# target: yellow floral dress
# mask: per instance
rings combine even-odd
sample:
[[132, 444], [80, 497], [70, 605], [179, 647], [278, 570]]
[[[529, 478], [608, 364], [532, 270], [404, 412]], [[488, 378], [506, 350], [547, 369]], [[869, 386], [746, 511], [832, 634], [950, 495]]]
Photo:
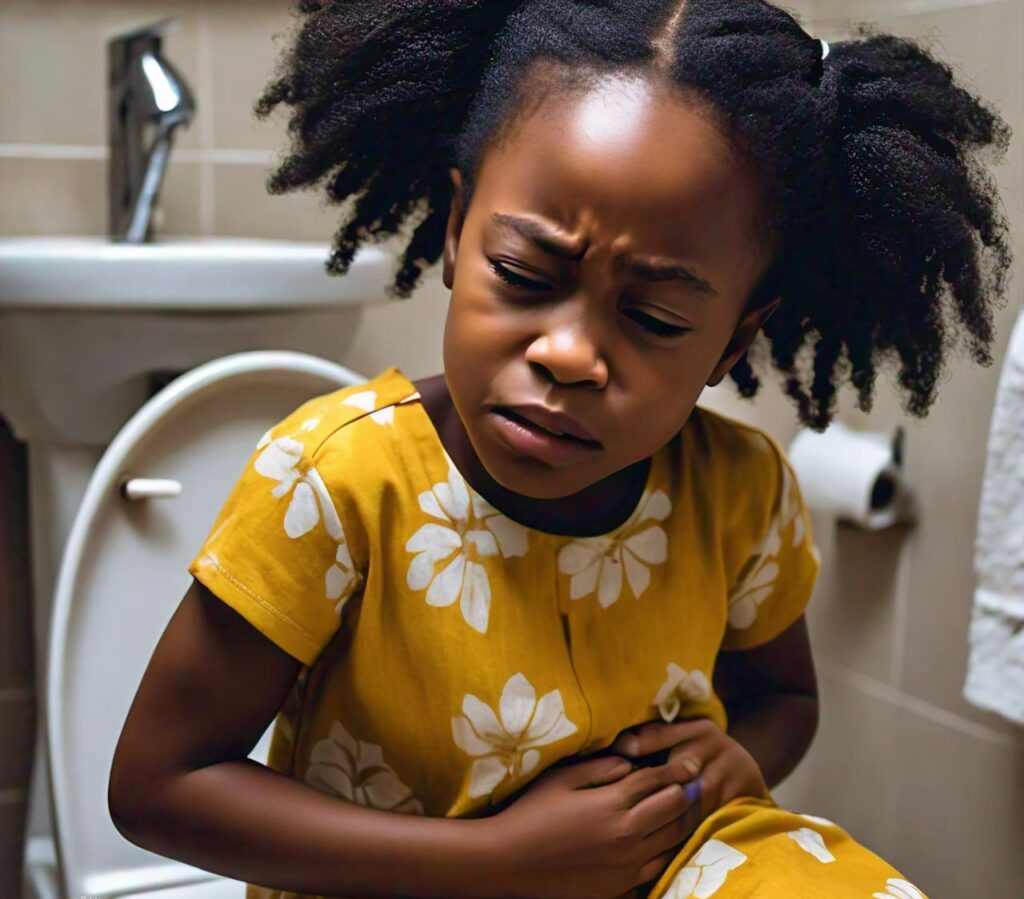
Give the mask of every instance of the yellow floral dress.
[[[750, 648], [775, 638], [803, 613], [820, 567], [797, 481], [777, 444], [761, 431], [697, 407], [678, 436], [653, 457], [643, 495], [630, 518], [612, 533], [577, 538], [530, 529], [505, 516], [474, 491], [451, 462], [410, 380], [393, 367], [369, 382], [312, 399], [263, 436], [189, 569], [192, 575], [304, 666], [274, 725], [269, 766], [343, 799], [400, 813], [463, 817], [483, 815], [561, 758], [605, 749], [624, 728], [655, 718], [708, 717], [725, 727], [725, 710], [711, 686], [718, 650]], [[708, 818], [649, 893], [649, 897], [921, 897], [895, 871], [828, 822], [783, 811], [769, 800], [736, 800]], [[249, 885], [247, 899], [294, 899], [294, 895]]]

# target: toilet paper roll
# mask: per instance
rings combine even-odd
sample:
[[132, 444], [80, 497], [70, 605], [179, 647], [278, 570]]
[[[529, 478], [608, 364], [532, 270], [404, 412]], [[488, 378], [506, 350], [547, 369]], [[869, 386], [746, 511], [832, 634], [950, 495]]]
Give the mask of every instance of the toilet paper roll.
[[883, 529], [903, 520], [906, 507], [905, 490], [899, 456], [899, 441], [879, 434], [853, 431], [835, 420], [823, 433], [804, 429], [793, 441], [787, 454], [797, 476], [804, 499], [809, 508], [826, 513], [867, 530]]

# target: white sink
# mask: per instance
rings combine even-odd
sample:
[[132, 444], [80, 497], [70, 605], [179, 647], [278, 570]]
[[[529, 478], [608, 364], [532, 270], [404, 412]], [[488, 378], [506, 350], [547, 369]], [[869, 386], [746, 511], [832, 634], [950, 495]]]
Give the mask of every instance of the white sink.
[[0, 238], [0, 411], [23, 442], [102, 448], [160, 384], [175, 374], [222, 355], [254, 349], [296, 350], [343, 362], [364, 305], [387, 302], [386, 288], [396, 269], [396, 257], [380, 246], [362, 247], [345, 277], [328, 276], [323, 267], [329, 251], [327, 244], [261, 240], [188, 238], [141, 245], [115, 244], [100, 237]]
[[98, 237], [33, 237], [0, 239], [0, 309], [26, 308], [103, 309], [181, 311], [251, 311], [261, 309], [332, 307], [383, 299], [388, 279], [393, 276], [395, 258], [377, 246], [362, 247], [348, 276], [330, 278], [323, 269], [329, 251], [326, 244], [261, 240], [181, 238], [140, 245], [114, 243]]

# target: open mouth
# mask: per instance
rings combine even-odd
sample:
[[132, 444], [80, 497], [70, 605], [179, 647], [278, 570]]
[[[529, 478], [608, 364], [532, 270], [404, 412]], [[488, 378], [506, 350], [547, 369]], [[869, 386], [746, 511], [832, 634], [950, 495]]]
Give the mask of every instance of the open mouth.
[[555, 438], [576, 445], [593, 449], [599, 449], [603, 446], [599, 442], [578, 437], [568, 432], [555, 430], [544, 426], [508, 408], [499, 407], [494, 409], [494, 412], [510, 420], [536, 434], [551, 438]]

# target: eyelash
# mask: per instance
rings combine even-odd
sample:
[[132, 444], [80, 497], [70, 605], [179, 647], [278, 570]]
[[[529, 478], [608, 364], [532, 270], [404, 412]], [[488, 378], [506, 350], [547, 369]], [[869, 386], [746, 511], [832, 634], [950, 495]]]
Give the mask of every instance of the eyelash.
[[[648, 332], [660, 337], [677, 337], [689, 332], [693, 329], [671, 325], [653, 316], [648, 315], [637, 309], [629, 309], [624, 313]], [[520, 276], [494, 260], [489, 260], [490, 268], [495, 274], [509, 285], [533, 292], [540, 292], [550, 289], [550, 285], [544, 282], [536, 281]]]

